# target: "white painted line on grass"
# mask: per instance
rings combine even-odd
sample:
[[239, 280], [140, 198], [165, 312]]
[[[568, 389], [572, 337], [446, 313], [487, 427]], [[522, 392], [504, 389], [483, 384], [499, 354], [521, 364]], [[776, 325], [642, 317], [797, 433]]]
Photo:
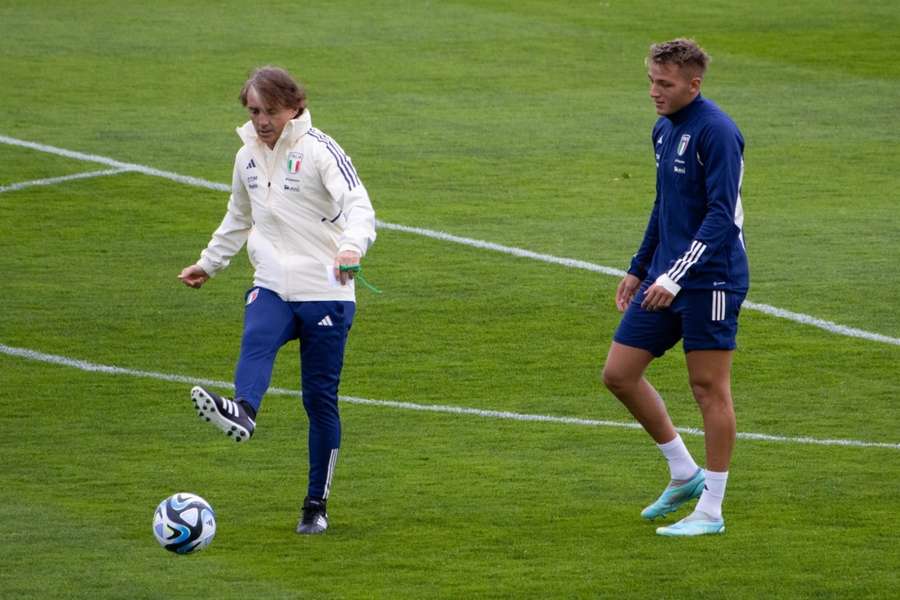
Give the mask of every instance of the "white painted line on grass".
[[625, 271], [580, 260], [538, 253], [523, 249], [498, 244], [491, 242], [458, 236], [443, 232], [384, 222], [379, 220], [377, 224], [378, 228], [403, 232], [464, 245], [476, 248], [494, 251], [566, 267], [580, 269], [620, 277], [625, 276]]
[[[503, 253], [523, 258], [620, 277], [625, 274], [622, 270], [575, 259], [565, 258], [532, 252], [527, 250], [454, 235], [443, 232], [378, 221], [379, 228], [404, 232], [450, 242]], [[121, 162], [110, 158], [68, 150], [0, 135], [0, 143], [27, 148], [80, 160], [101, 163], [181, 183], [224, 192], [231, 191], [228, 185], [213, 182], [203, 179], [160, 170], [138, 164]], [[900, 346], [900, 338], [888, 336], [842, 325], [801, 313], [794, 312], [763, 304], [745, 301], [743, 306], [748, 309], [755, 310], [768, 315], [819, 328], [834, 334], [863, 339]]]
[[176, 173], [156, 169], [143, 165], [119, 161], [111, 158], [69, 150], [48, 145], [40, 144], [0, 135], [0, 142], [9, 145], [26, 148], [82, 161], [99, 163], [118, 168], [163, 178], [184, 184], [226, 192], [230, 191], [230, 186], [211, 182], [204, 179], [181, 175]]
[[120, 168], [98, 171], [86, 172], [51, 178], [32, 180], [8, 185], [4, 186], [0, 186], [0, 193], [24, 189], [29, 187], [51, 185], [69, 181], [76, 180], [113, 175], [130, 171], [129, 169]]
[[793, 312], [766, 304], [744, 301], [742, 307], [758, 311], [768, 315], [793, 321], [802, 324], [813, 326], [836, 334], [895, 345], [900, 345], [900, 338], [892, 337], [842, 325], [805, 314]]
[[[640, 430], [642, 426], [633, 422], [624, 422], [508, 412], [446, 405], [430, 405], [405, 402], [378, 400], [348, 396], [340, 396], [340, 400], [347, 403], [397, 409], [472, 416], [483, 418], [596, 427], [605, 427]], [[235, 386], [228, 382], [112, 366], [0, 344], [0, 353], [29, 360], [76, 368], [83, 371], [128, 376], [194, 385], [203, 385], [215, 388], [233, 390]], [[844, 439], [822, 439], [810, 437], [794, 437], [754, 433], [738, 432], [737, 439], [787, 443], [808, 445], [900, 449], [900, 443], [891, 443]], [[268, 390], [269, 394], [300, 396], [300, 391], [274, 387]], [[696, 436], [703, 436], [703, 431], [695, 428], [675, 428], [681, 433]]]
[[[455, 235], [443, 232], [377, 221], [379, 229], [395, 230], [482, 249], [490, 250], [552, 264], [620, 277], [625, 275], [625, 271], [576, 259], [560, 257], [532, 252], [527, 250]], [[900, 345], [900, 339], [838, 324], [811, 316], [782, 309], [766, 304], [745, 301], [742, 306], [772, 316], [819, 328], [836, 334], [896, 345]]]

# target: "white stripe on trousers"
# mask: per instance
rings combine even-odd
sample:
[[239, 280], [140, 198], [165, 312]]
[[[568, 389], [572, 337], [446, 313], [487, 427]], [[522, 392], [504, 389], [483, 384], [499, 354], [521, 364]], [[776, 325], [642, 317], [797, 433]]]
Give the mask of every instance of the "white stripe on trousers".
[[327, 476], [323, 495], [323, 499], [328, 499], [333, 478], [333, 474], [336, 462], [339, 449], [336, 448], [331, 450], [331, 452], [328, 467]]

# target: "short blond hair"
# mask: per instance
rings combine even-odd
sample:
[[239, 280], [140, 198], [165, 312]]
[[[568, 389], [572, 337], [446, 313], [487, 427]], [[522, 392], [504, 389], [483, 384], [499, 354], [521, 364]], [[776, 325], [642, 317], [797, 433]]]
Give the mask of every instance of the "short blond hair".
[[651, 62], [659, 64], [672, 64], [691, 72], [702, 79], [710, 61], [710, 57], [696, 41], [686, 38], [678, 38], [670, 41], [652, 44], [647, 58], [648, 65]]

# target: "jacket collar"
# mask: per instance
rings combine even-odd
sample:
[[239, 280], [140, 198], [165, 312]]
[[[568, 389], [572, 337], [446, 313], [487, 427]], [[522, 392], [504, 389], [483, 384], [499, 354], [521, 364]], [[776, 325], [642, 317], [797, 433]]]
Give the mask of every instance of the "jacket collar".
[[[302, 115], [290, 121], [286, 124], [279, 141], [286, 139], [291, 146], [301, 137], [308, 132], [311, 127], [311, 117], [309, 109], [305, 109]], [[247, 121], [246, 123], [235, 129], [238, 135], [244, 143], [248, 145], [255, 144], [261, 144], [251, 121]]]
[[676, 124], [683, 123], [688, 120], [698, 111], [705, 101], [705, 100], [700, 93], [690, 103], [671, 115], [666, 116], [669, 120]]

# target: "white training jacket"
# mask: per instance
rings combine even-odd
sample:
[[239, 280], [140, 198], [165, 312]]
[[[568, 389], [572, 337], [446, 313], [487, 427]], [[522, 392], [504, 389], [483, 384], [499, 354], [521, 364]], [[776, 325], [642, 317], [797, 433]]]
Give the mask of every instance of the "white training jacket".
[[342, 287], [333, 274], [335, 256], [345, 250], [353, 250], [363, 256], [376, 238], [374, 211], [367, 193], [350, 160], [338, 144], [324, 133], [312, 127], [310, 113], [306, 109], [302, 115], [288, 122], [274, 148], [270, 150], [258, 137], [250, 121], [236, 129], [244, 144], [236, 155], [231, 192], [226, 215], [198, 261], [199, 266], [212, 277], [227, 266], [246, 241], [249, 258], [255, 269], [254, 285], [272, 290], [286, 301], [355, 300], [354, 281]]

